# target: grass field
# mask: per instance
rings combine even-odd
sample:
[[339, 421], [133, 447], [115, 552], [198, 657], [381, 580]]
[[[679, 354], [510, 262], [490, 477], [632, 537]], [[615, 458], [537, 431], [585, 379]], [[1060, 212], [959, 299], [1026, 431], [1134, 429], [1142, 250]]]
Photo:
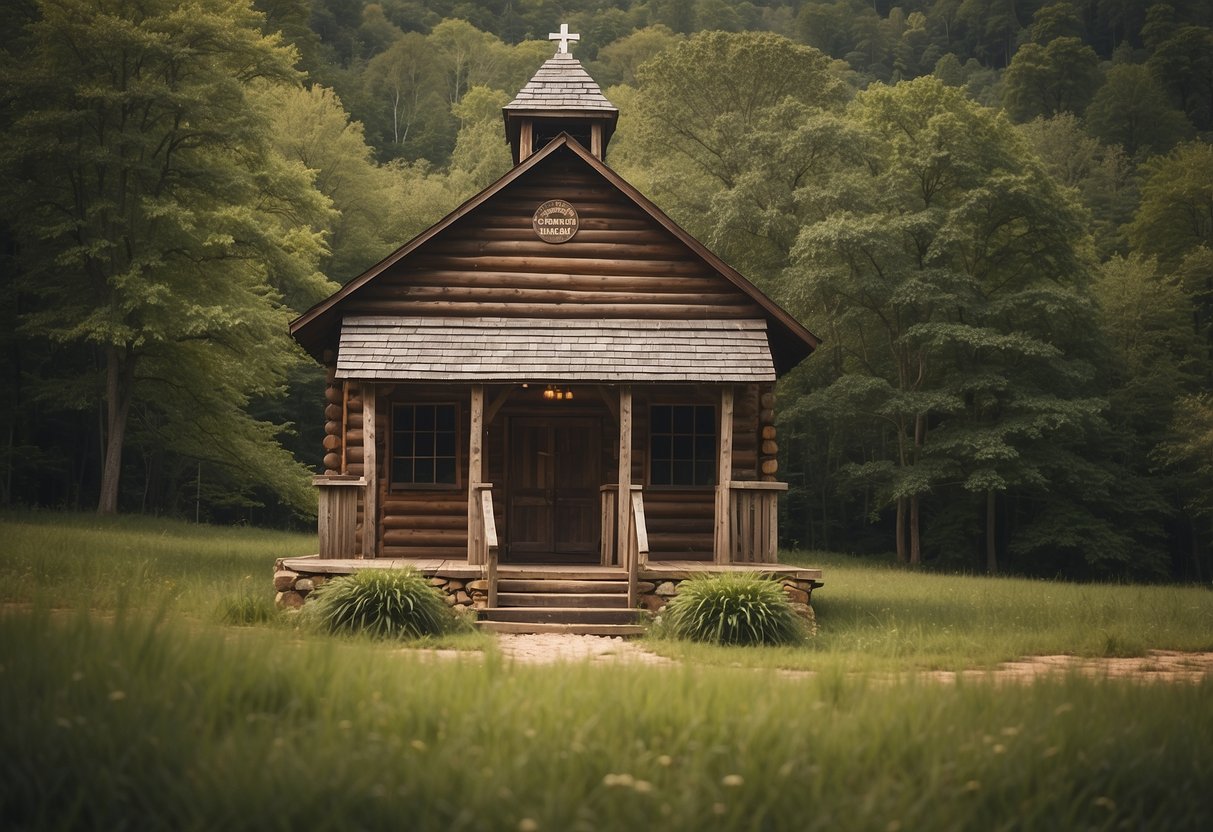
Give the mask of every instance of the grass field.
[[[221, 624], [221, 612], [234, 598], [268, 592], [273, 557], [307, 552], [310, 538], [247, 530], [204, 529], [162, 521], [41, 514], [0, 514], [0, 713], [0, 826], [6, 829], [548, 829], [1213, 829], [1213, 683], [1163, 685], [1069, 677], [1016, 686], [970, 681], [945, 685], [896, 670], [989, 663], [1012, 654], [1058, 651], [1116, 655], [1145, 648], [1208, 649], [1213, 641], [1213, 594], [1204, 589], [1082, 585], [913, 574], [821, 556], [828, 585], [814, 597], [822, 633], [812, 645], [796, 651], [694, 649], [658, 642], [656, 648], [685, 658], [676, 667], [511, 666], [484, 642], [470, 642], [464, 659], [442, 660], [393, 644], [312, 636], [282, 624], [238, 628]], [[776, 665], [812, 667], [816, 674], [788, 676]]]

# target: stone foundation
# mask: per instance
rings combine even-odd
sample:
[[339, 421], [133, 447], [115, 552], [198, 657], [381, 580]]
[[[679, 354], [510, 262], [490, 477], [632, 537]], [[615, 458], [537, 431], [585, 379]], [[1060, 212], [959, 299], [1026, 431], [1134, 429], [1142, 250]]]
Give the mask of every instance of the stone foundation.
[[[300, 609], [312, 592], [339, 575], [287, 568], [282, 558], [275, 562], [274, 583], [276, 606], [281, 609]], [[442, 592], [448, 605], [469, 614], [487, 607], [487, 581], [483, 579], [456, 578], [435, 574], [426, 576], [429, 584]], [[794, 610], [815, 630], [815, 616], [811, 604], [811, 591], [820, 584], [814, 580], [773, 574], [770, 579], [779, 581]], [[642, 580], [638, 582], [639, 606], [653, 614], [659, 613], [678, 592], [680, 585], [691, 578], [671, 578], [656, 581]], [[301, 559], [294, 559], [297, 564]]]

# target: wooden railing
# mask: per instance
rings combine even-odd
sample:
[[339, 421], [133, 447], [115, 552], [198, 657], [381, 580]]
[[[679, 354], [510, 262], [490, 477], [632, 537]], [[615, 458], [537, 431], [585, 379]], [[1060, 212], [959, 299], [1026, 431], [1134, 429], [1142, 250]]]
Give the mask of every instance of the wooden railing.
[[787, 491], [787, 483], [769, 482], [733, 481], [729, 483], [730, 498], [729, 503], [730, 563], [777, 563], [778, 529], [777, 501], [779, 493]]
[[631, 521], [629, 525], [631, 532], [627, 544], [616, 551], [618, 485], [611, 484], [601, 486], [601, 540], [600, 563], [605, 566], [616, 564], [628, 570], [629, 606], [635, 606], [637, 601], [638, 574], [640, 566], [648, 563], [649, 545], [644, 507], [642, 485], [631, 485], [630, 503]]
[[491, 490], [492, 484], [480, 483], [473, 488], [479, 492], [478, 498], [471, 501], [473, 509], [473, 538], [476, 543], [478, 557], [487, 585], [488, 607], [493, 608], [497, 607], [498, 561], [499, 550], [494, 507]]
[[626, 558], [628, 573], [628, 607], [635, 608], [638, 604], [638, 574], [640, 564], [648, 562], [649, 546], [642, 491], [640, 486], [632, 486], [631, 495], [631, 527], [632, 533], [627, 547]]
[[323, 559], [336, 559], [353, 558], [356, 554], [357, 509], [359, 493], [366, 485], [366, 480], [360, 477], [341, 475], [314, 476], [313, 484], [319, 488], [317, 514], [319, 545], [319, 557]]

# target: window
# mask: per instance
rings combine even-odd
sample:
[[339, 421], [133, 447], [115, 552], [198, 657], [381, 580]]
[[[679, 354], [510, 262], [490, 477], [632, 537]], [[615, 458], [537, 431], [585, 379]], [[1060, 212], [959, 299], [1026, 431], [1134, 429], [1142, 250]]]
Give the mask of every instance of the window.
[[393, 485], [457, 485], [457, 409], [455, 404], [427, 404], [393, 404], [391, 479]]
[[707, 486], [715, 484], [716, 452], [716, 420], [715, 407], [711, 405], [652, 405], [650, 413], [650, 485]]

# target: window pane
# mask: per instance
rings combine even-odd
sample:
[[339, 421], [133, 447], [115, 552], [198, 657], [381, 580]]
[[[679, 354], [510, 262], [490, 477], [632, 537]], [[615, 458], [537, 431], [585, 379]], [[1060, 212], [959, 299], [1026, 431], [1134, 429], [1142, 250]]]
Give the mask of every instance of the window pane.
[[694, 467], [691, 462], [675, 461], [672, 467], [672, 484], [683, 485], [690, 485], [694, 484]]
[[415, 439], [414, 450], [415, 457], [432, 457], [435, 452], [435, 438], [433, 432], [418, 432]]
[[695, 438], [695, 459], [698, 461], [709, 461], [713, 460], [716, 454], [716, 444], [714, 435], [700, 435]]
[[436, 405], [435, 426], [438, 430], [455, 432], [457, 427], [456, 422], [456, 407], [453, 405]]
[[652, 421], [651, 429], [653, 433], [669, 433], [671, 429], [671, 408], [668, 406], [653, 406], [651, 411]]
[[413, 482], [418, 483], [434, 483], [434, 459], [417, 458], [414, 464], [414, 477]]
[[414, 417], [413, 406], [409, 405], [396, 405], [394, 417], [396, 428], [401, 430], [410, 429], [414, 426]]
[[651, 470], [651, 484], [656, 485], [671, 485], [670, 474], [670, 466], [668, 462], [664, 460], [660, 462], [654, 461]]
[[690, 461], [693, 457], [693, 438], [689, 435], [677, 435], [673, 437], [673, 458], [677, 461]]
[[651, 454], [655, 464], [660, 461], [667, 461], [670, 459], [672, 447], [671, 437], [667, 435], [653, 435], [651, 445]]
[[443, 484], [454, 484], [456, 481], [456, 462], [454, 458], [447, 458], [443, 457], [436, 460], [435, 482]]
[[435, 406], [431, 405], [416, 405], [416, 426], [417, 430], [433, 430], [435, 426]]
[[694, 429], [694, 417], [692, 407], [680, 405], [672, 408], [673, 433], [692, 433]]
[[392, 482], [401, 483], [408, 483], [412, 482], [412, 463], [410, 459], [405, 459], [397, 458], [393, 460], [392, 471]]
[[443, 431], [436, 436], [436, 454], [443, 456], [454, 456], [456, 445], [455, 435], [454, 431], [448, 432]]
[[697, 433], [704, 434], [715, 434], [716, 428], [715, 410], [713, 406], [708, 405], [695, 407], [695, 429]]
[[710, 461], [704, 461], [700, 460], [695, 465], [695, 485], [710, 485], [714, 484], [715, 478], [714, 463]]

